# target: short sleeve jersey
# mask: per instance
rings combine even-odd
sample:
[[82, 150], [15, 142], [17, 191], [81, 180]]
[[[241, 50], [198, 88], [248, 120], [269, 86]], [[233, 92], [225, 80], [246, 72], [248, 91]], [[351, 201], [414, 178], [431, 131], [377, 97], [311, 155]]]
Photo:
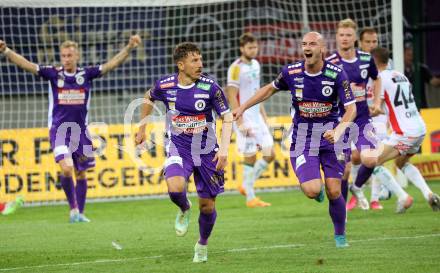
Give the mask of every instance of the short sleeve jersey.
[[293, 130], [294, 136], [299, 124], [304, 123], [318, 123], [337, 122], [339, 117], [339, 104], [348, 105], [355, 102], [348, 80], [347, 76], [343, 70], [328, 62], [324, 62], [322, 70], [318, 73], [314, 74], [310, 74], [305, 71], [304, 61], [293, 64], [284, 66], [281, 72], [277, 78], [272, 84], [276, 89], [289, 91], [292, 96], [292, 107], [294, 110], [293, 120], [294, 126]]
[[[376, 80], [378, 75], [378, 72], [374, 60], [370, 54], [356, 49], [356, 57], [351, 60], [346, 60], [341, 57], [337, 51], [326, 59], [326, 60], [337, 66], [345, 71], [348, 77], [353, 94], [356, 99], [357, 115], [354, 121], [357, 123], [360, 122], [368, 122], [370, 118], [367, 100], [367, 85], [369, 78]], [[343, 109], [341, 109], [341, 113], [344, 113]]]
[[171, 141], [177, 145], [190, 148], [195, 134], [202, 134], [202, 140], [201, 145], [205, 147], [207, 140], [216, 142], [215, 127], [215, 119], [214, 112], [221, 116], [230, 111], [226, 98], [222, 89], [213, 79], [203, 76], [190, 86], [182, 86], [178, 84], [178, 80], [177, 73], [163, 77], [155, 83], [154, 87], [150, 90], [150, 98], [154, 101], [161, 101], [165, 104], [167, 111], [167, 131]]
[[57, 128], [64, 122], [75, 122], [82, 128], [86, 128], [88, 121], [88, 110], [89, 110], [92, 81], [94, 79], [101, 76], [102, 66], [78, 67], [75, 73], [67, 73], [62, 67], [46, 66], [39, 65], [38, 68], [38, 76], [39, 76], [49, 81], [49, 100], [48, 123], [49, 128]]

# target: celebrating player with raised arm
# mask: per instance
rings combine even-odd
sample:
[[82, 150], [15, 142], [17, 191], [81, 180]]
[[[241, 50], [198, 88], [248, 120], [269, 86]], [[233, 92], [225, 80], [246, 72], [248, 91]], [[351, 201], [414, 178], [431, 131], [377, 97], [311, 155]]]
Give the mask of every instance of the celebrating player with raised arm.
[[[251, 208], [271, 206], [271, 204], [263, 201], [255, 196], [254, 188], [254, 184], [267, 167], [270, 162], [274, 160], [273, 138], [268, 129], [266, 113], [262, 104], [258, 104], [248, 109], [236, 123], [237, 146], [240, 153], [244, 154], [243, 175], [243, 182], [239, 189], [240, 193], [246, 196], [246, 205]], [[260, 87], [260, 77], [261, 71], [259, 62], [255, 59], [258, 53], [258, 40], [250, 33], [244, 33], [240, 38], [240, 46], [241, 56], [230, 65], [228, 72], [228, 78], [226, 92], [230, 106], [234, 109], [251, 97]], [[264, 157], [256, 161], [256, 153], [260, 147]]]
[[[152, 111], [154, 101], [160, 101], [164, 103], [167, 109], [167, 129], [169, 140], [166, 148], [167, 158], [165, 165], [165, 176], [170, 198], [179, 208], [175, 223], [175, 229], [177, 236], [184, 236], [187, 232], [190, 218], [191, 204], [186, 195], [187, 182], [192, 173], [199, 198], [199, 229], [200, 237], [195, 246], [193, 262], [206, 262], [208, 239], [214, 226], [217, 215], [215, 207], [216, 196], [224, 191], [224, 169], [227, 163], [227, 156], [232, 128], [232, 115], [221, 87], [213, 79], [202, 75], [203, 64], [200, 50], [195, 44], [186, 42], [176, 46], [173, 57], [178, 69], [178, 73], [161, 77], [146, 94], [141, 113], [141, 119], [144, 120]], [[223, 119], [222, 133], [220, 147], [217, 145], [214, 112]], [[142, 144], [146, 139], [145, 129], [147, 124], [143, 121], [136, 136], [136, 144]]]
[[[303, 37], [302, 44], [303, 55], [306, 60], [284, 66], [279, 75], [273, 82], [258, 90], [256, 94], [234, 111], [234, 118], [238, 119], [242, 116], [245, 110], [267, 99], [279, 90], [290, 90], [292, 97], [292, 106], [294, 110], [292, 141], [290, 156], [291, 163], [294, 171], [299, 180], [301, 188], [306, 196], [322, 202], [324, 198], [320, 168], [322, 167], [324, 174], [325, 188], [329, 201], [329, 212], [333, 222], [336, 247], [348, 247], [345, 234], [345, 222], [346, 212], [344, 199], [341, 195], [341, 179], [343, 172], [343, 165], [338, 160], [335, 142], [339, 143], [346, 129], [356, 115], [355, 101], [345, 72], [328, 62], [323, 60], [325, 49], [324, 40], [321, 34], [314, 32], [309, 32]], [[339, 101], [345, 105], [345, 113], [339, 123]]]
[[[61, 169], [61, 184], [67, 198], [70, 208], [70, 222], [91, 222], [84, 214], [87, 188], [86, 170], [95, 166], [92, 144], [87, 128], [87, 120], [92, 80], [105, 74], [122, 64], [127, 58], [132, 49], [136, 48], [141, 42], [141, 38], [137, 35], [130, 37], [129, 43], [120, 52], [107, 62], [102, 65], [83, 67], [78, 66], [80, 54], [78, 44], [72, 41], [65, 41], [60, 46], [61, 67], [38, 65], [29, 61], [22, 56], [7, 47], [5, 42], [0, 39], [0, 51], [13, 63], [25, 70], [41, 77], [49, 82], [49, 101], [48, 122], [51, 147], [54, 153], [55, 159]], [[76, 187], [73, 178], [74, 173], [76, 180]]]

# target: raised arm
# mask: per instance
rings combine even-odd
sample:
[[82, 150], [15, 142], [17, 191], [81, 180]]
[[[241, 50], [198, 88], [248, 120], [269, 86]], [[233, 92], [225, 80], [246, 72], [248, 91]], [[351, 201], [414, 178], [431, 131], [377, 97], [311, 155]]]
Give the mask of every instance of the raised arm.
[[141, 108], [141, 112], [139, 129], [135, 137], [135, 144], [138, 145], [142, 143], [146, 140], [146, 136], [145, 131], [147, 125], [146, 120], [146, 119], [151, 113], [153, 109], [154, 102], [151, 100], [150, 95], [150, 90], [149, 90], [145, 93], [144, 97], [144, 101]]
[[25, 70], [34, 74], [38, 74], [38, 65], [29, 61], [25, 58], [7, 47], [6, 43], [2, 40], [0, 40], [0, 53], [4, 54], [8, 59], [10, 61], [19, 67]]
[[111, 71], [123, 63], [127, 58], [132, 50], [140, 45], [141, 41], [141, 37], [138, 35], [134, 35], [132, 36], [131, 36], [127, 45], [117, 54], [102, 66], [102, 75], [103, 75]]
[[232, 112], [235, 120], [239, 119], [242, 115], [244, 111], [257, 104], [267, 99], [272, 96], [277, 89], [271, 83], [266, 85], [257, 91], [254, 96], [253, 96], [243, 104]]

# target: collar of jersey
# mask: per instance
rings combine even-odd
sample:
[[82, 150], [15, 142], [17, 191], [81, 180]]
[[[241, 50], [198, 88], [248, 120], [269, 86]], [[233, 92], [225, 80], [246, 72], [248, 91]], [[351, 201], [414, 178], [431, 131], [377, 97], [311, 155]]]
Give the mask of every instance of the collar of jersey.
[[177, 85], [178, 87], [182, 89], [188, 89], [192, 88], [195, 84], [196, 83], [191, 83], [193, 84], [185, 86], [178, 84]]
[[70, 77], [75, 75], [77, 71], [73, 72], [74, 73], [70, 73], [66, 71], [65, 70], [63, 66], [63, 74]]
[[314, 77], [318, 76], [322, 74], [322, 70], [316, 73], [312, 74], [308, 72], [304, 69], [304, 72], [307, 76]]

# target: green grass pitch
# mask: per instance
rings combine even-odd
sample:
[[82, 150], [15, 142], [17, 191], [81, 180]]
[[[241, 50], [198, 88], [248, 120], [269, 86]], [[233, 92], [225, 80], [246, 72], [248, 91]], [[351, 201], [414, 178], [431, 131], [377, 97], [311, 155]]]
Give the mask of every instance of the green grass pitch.
[[[23, 208], [13, 215], [0, 218], [0, 272], [203, 272], [356, 272], [421, 272], [440, 272], [440, 212], [432, 212], [420, 193], [413, 185], [408, 190], [415, 200], [415, 204], [405, 215], [394, 214], [395, 198], [383, 202], [385, 209], [381, 211], [363, 211], [356, 209], [348, 214], [347, 235], [350, 245], [348, 249], [335, 249], [332, 226], [328, 211], [328, 201], [321, 204], [306, 198], [299, 190], [288, 190], [281, 192], [260, 193], [264, 200], [273, 203], [271, 208], [249, 209], [244, 206], [244, 197], [237, 195], [221, 195], [217, 201], [218, 219], [209, 243], [209, 259], [207, 264], [192, 264], [193, 247], [198, 237], [197, 209], [192, 212], [190, 229], [186, 237], [176, 238], [173, 227], [176, 208], [168, 199], [154, 199], [137, 201], [87, 204], [87, 214], [93, 223], [68, 224], [68, 206], [37, 207]], [[431, 186], [434, 191], [440, 192], [440, 182], [432, 182]], [[113, 246], [112, 241], [123, 248], [119, 250]], [[194, 205], [195, 198], [191, 197]]]

